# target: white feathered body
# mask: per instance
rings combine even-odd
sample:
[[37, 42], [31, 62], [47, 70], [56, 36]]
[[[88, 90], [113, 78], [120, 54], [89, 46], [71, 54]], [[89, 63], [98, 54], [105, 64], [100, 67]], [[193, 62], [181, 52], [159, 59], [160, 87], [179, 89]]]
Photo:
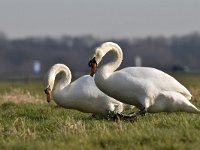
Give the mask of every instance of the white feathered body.
[[54, 100], [57, 104], [69, 109], [75, 109], [84, 112], [98, 114], [107, 114], [114, 111], [118, 112], [122, 112], [124, 108], [124, 104], [106, 95], [97, 88], [94, 82], [94, 79], [88, 75], [86, 75], [79, 78], [67, 86], [62, 89], [61, 89], [59, 85], [56, 86], [54, 90]]
[[154, 68], [146, 67], [129, 67], [119, 70], [115, 71], [119, 66], [123, 58], [123, 54], [120, 47], [116, 44], [111, 42], [106, 42], [96, 49], [94, 55], [95, 60], [99, 63], [104, 55], [109, 51], [113, 51], [115, 56], [114, 60], [100, 67], [97, 71], [95, 75], [95, 82], [98, 88], [105, 93], [110, 96], [121, 101], [122, 102], [128, 104], [133, 105], [142, 110], [142, 109], [146, 108], [148, 112], [160, 112], [164, 111], [168, 112], [183, 111], [195, 113], [200, 113], [200, 111], [189, 101], [192, 96], [188, 90], [180, 83], [176, 79], [164, 72]]

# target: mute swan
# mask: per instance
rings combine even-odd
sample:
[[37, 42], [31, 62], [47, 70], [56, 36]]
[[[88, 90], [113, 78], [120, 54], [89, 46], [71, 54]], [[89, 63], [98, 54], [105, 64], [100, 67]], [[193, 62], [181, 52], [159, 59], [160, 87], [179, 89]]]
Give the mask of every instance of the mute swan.
[[[136, 113], [131, 114], [130, 117], [144, 114], [147, 112], [163, 112], [161, 111], [170, 112], [183, 111], [187, 112], [196, 113], [200, 113], [200, 110], [195, 107], [195, 106], [189, 102], [192, 96], [188, 90], [181, 84], [175, 79], [169, 75], [161, 71], [154, 68], [146, 67], [129, 67], [116, 71], [115, 71], [120, 65], [123, 59], [123, 54], [121, 48], [116, 43], [110, 42], [106, 42], [99, 47], [95, 49], [93, 59], [90, 60], [88, 64], [91, 68], [91, 76], [95, 75], [94, 79], [96, 84], [99, 89], [108, 95], [114, 98], [119, 100], [124, 103], [136, 106], [140, 111]], [[99, 64], [105, 54], [112, 50], [115, 59], [102, 66], [96, 71], [97, 64]]]
[[[45, 92], [47, 96], [47, 101], [50, 102], [52, 89], [54, 89], [54, 94], [53, 92], [54, 100], [58, 105], [70, 109], [75, 109], [84, 112], [96, 114], [108, 114], [111, 112], [121, 113], [125, 107], [129, 107], [124, 104], [106, 95], [97, 88], [92, 77], [88, 75], [83, 76], [71, 83], [71, 72], [67, 66], [63, 64], [55, 64], [50, 68], [45, 77]], [[55, 79], [58, 74], [61, 74], [61, 78], [58, 82], [54, 88], [54, 83]]]

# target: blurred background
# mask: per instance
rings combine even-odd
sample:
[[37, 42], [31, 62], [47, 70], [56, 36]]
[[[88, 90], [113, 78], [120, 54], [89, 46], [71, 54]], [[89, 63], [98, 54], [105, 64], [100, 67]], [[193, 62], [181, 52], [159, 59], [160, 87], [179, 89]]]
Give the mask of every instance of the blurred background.
[[0, 80], [7, 80], [9, 81], [22, 80], [26, 81], [34, 79], [42, 79], [44, 75], [51, 66], [56, 63], [64, 63], [70, 68], [75, 78], [89, 73], [89, 68], [87, 64], [91, 56], [91, 51], [105, 41], [112, 41], [118, 43], [121, 47], [124, 53], [124, 59], [121, 68], [129, 66], [143, 66], [154, 67], [170, 73], [179, 72], [179, 73], [196, 74], [200, 73], [200, 2], [196, 0], [169, 0], [165, 1], [155, 0], [103, 0], [99, 1], [87, 0], [80, 1], [74, 0], [0, 0]]

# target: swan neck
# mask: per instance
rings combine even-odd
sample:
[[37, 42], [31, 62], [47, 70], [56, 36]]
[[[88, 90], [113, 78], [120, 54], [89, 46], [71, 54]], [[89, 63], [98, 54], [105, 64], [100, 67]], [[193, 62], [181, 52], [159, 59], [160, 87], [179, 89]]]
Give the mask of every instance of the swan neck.
[[114, 59], [104, 65], [100, 68], [101, 72], [104, 72], [104, 74], [108, 73], [107, 74], [114, 72], [121, 64], [123, 59], [123, 54], [121, 49], [118, 45], [114, 43], [109, 43], [108, 41], [108, 44], [102, 46], [103, 55], [102, 57], [109, 52], [112, 52], [114, 56]]
[[61, 76], [59, 77], [61, 77], [56, 86], [56, 89], [62, 89], [68, 85], [69, 84], [70, 84], [72, 76], [71, 78], [71, 72], [68, 67], [62, 64], [57, 64], [53, 66], [50, 70], [48, 74], [48, 82], [50, 86], [51, 90], [53, 90], [55, 81], [57, 75], [60, 74]]

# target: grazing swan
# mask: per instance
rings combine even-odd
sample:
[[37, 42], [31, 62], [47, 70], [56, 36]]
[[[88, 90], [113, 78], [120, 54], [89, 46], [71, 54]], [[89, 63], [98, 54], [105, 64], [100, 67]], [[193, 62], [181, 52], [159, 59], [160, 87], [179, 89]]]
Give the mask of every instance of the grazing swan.
[[[110, 42], [106, 42], [99, 47], [95, 50], [93, 59], [90, 60], [88, 64], [91, 68], [91, 76], [95, 75], [94, 79], [96, 84], [99, 89], [108, 95], [114, 98], [119, 100], [124, 103], [136, 106], [140, 111], [136, 113], [131, 114], [130, 116], [135, 116], [144, 114], [147, 112], [163, 112], [161, 111], [169, 112], [182, 111], [194, 113], [200, 113], [200, 111], [189, 101], [192, 96], [188, 90], [181, 84], [175, 79], [169, 75], [161, 71], [154, 68], [146, 67], [129, 67], [116, 71], [115, 70], [119, 67], [121, 63], [123, 58], [123, 54], [121, 49], [116, 43]], [[110, 51], [115, 55], [113, 60], [102, 66], [96, 71], [96, 67], [100, 62], [105, 54]]]
[[[53, 90], [54, 89], [54, 101], [59, 105], [66, 108], [71, 109], [75, 109], [84, 112], [96, 114], [108, 114], [111, 112], [121, 113], [125, 107], [129, 107], [122, 103], [106, 95], [97, 88], [92, 77], [88, 75], [83, 76], [74, 81], [75, 82], [70, 83], [72, 77], [71, 72], [67, 66], [63, 64], [54, 64], [50, 69], [45, 77], [45, 92], [47, 96], [47, 101], [50, 102], [52, 89]], [[59, 73], [61, 78], [58, 82], [54, 88], [54, 83], [55, 79]]]

